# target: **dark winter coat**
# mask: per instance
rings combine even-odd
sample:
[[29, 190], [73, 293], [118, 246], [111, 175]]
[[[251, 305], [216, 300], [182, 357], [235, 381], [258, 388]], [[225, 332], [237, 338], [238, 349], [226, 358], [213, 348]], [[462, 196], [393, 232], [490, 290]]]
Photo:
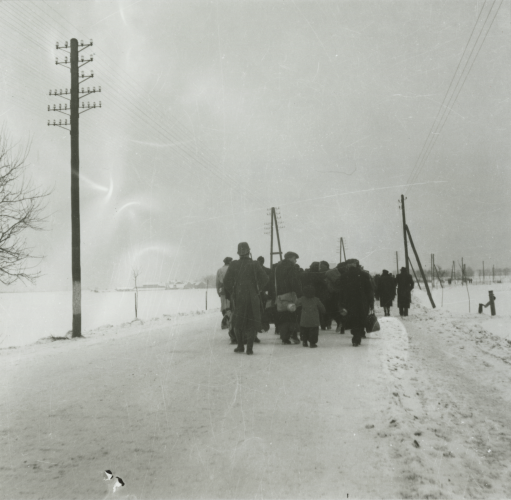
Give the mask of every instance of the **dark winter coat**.
[[256, 332], [262, 329], [261, 316], [261, 302], [258, 293], [264, 288], [268, 281], [268, 277], [258, 262], [253, 260], [248, 256], [241, 256], [239, 260], [231, 262], [224, 279], [224, 288], [230, 299], [233, 308], [232, 321], [233, 328], [243, 331], [247, 331], [252, 330]]
[[[273, 299], [276, 299], [276, 294], [281, 295], [288, 293], [295, 292], [299, 298], [302, 294], [302, 286], [300, 278], [300, 272], [290, 260], [283, 260], [274, 266], [271, 275], [269, 285], [270, 294]], [[275, 280], [277, 284], [277, 293], [275, 290]]]
[[324, 314], [325, 312], [325, 308], [321, 301], [317, 297], [313, 297], [309, 298], [302, 296], [298, 301], [297, 306], [301, 307], [300, 326], [305, 327], [318, 327], [320, 324], [320, 312]]
[[394, 278], [387, 273], [382, 274], [379, 278], [377, 286], [377, 291], [379, 298], [381, 307], [391, 307], [396, 295], [396, 282]]
[[347, 314], [343, 319], [343, 324], [346, 329], [363, 328], [370, 310], [374, 308], [374, 292], [370, 277], [368, 273], [358, 268], [348, 268], [346, 272], [342, 273], [339, 282], [340, 288], [339, 299], [341, 308], [347, 310]]
[[396, 278], [397, 285], [397, 289], [398, 307], [403, 308], [410, 308], [411, 300], [411, 291], [414, 287], [414, 282], [412, 277], [406, 271], [402, 271]]

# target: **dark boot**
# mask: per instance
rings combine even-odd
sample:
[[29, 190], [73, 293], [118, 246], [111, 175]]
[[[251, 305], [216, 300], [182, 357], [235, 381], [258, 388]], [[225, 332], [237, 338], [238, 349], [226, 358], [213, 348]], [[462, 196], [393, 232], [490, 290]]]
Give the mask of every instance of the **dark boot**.
[[317, 348], [317, 344], [313, 343], [311, 343], [310, 346], [310, 348]]
[[244, 346], [239, 346], [233, 351], [236, 353], [243, 353], [244, 351]]
[[253, 351], [252, 349], [248, 349], [247, 347], [247, 351], [246, 354], [249, 355], [253, 355]]
[[308, 342], [307, 341], [303, 341], [302, 343], [303, 347], [308, 347]]
[[291, 341], [287, 339], [283, 340], [282, 339], [282, 344], [290, 345], [291, 343]]

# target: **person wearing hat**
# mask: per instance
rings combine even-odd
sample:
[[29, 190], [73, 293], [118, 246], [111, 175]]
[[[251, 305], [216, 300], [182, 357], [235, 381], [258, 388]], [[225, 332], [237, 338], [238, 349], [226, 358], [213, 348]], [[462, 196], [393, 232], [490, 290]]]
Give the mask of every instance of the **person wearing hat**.
[[233, 311], [231, 320], [238, 344], [234, 352], [239, 353], [244, 353], [244, 341], [246, 337], [247, 349], [247, 354], [253, 354], [253, 346], [256, 335], [262, 328], [260, 292], [267, 285], [268, 277], [258, 262], [252, 260], [248, 243], [243, 242], [238, 244], [238, 250], [239, 260], [232, 261], [223, 280], [224, 287], [231, 301]]
[[380, 306], [384, 308], [384, 316], [390, 316], [390, 307], [392, 307], [393, 301], [396, 295], [396, 284], [394, 278], [389, 274], [388, 270], [383, 270], [381, 275], [378, 281], [377, 287], [377, 291], [379, 298], [380, 302]]
[[343, 314], [343, 324], [345, 328], [351, 330], [353, 346], [360, 346], [362, 337], [365, 333], [365, 323], [370, 310], [374, 308], [374, 293], [369, 274], [361, 269], [357, 259], [350, 259], [345, 262], [345, 268], [341, 272], [341, 276], [339, 281], [341, 314]]
[[408, 310], [411, 304], [411, 291], [414, 287], [414, 282], [412, 277], [407, 271], [405, 267], [402, 267], [399, 275], [395, 278], [397, 283], [397, 298], [400, 316], [408, 316]]
[[[295, 303], [302, 294], [302, 286], [300, 278], [300, 272], [296, 266], [296, 262], [299, 257], [295, 252], [287, 252], [284, 256], [284, 260], [275, 265], [272, 274], [269, 285], [271, 298], [275, 300], [279, 296], [290, 294], [288, 297], [294, 297]], [[276, 323], [278, 324], [280, 336], [283, 344], [291, 344], [291, 341], [296, 344], [300, 343], [298, 336], [298, 323], [296, 307], [290, 307], [285, 311], [276, 311]], [[290, 306], [294, 305], [290, 303]]]
[[227, 257], [223, 259], [224, 265], [217, 271], [216, 278], [216, 289], [221, 301], [222, 327], [223, 329], [227, 328], [229, 332], [229, 336], [231, 340], [231, 344], [236, 344], [236, 339], [233, 330], [230, 325], [230, 318], [232, 313], [230, 305], [230, 302], [226, 296], [223, 284], [224, 279], [228, 268], [233, 259], [231, 257]]

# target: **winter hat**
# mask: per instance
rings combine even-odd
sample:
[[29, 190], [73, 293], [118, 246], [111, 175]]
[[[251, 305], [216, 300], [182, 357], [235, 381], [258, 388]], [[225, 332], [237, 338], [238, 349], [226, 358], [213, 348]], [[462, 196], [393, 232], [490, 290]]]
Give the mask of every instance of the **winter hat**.
[[352, 258], [354, 259], [350, 259], [346, 260], [346, 265], [351, 266], [349, 265], [355, 266], [359, 266], [359, 261], [360, 260]]
[[387, 275], [389, 274], [388, 270], [384, 269], [382, 272], [382, 275]]
[[265, 260], [263, 256], [259, 256], [257, 259], [258, 262], [262, 265], [264, 264]]
[[401, 270], [402, 273], [405, 273], [406, 271], [406, 267], [402, 267]]
[[242, 242], [238, 244], [238, 248], [237, 252], [239, 256], [241, 256], [248, 255], [250, 252], [250, 248], [247, 242]]
[[227, 265], [231, 263], [233, 259], [230, 257], [225, 257], [223, 261], [225, 265]]
[[294, 257], [298, 259], [299, 257], [300, 256], [296, 253], [291, 251], [287, 252], [286, 252], [284, 256], [285, 259], [289, 259]]

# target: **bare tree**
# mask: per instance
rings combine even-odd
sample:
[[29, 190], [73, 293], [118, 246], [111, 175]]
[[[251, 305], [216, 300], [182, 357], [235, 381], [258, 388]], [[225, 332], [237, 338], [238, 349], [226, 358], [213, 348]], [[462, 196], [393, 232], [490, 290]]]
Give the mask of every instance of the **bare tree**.
[[140, 272], [139, 268], [133, 267], [132, 271], [132, 275], [134, 280], [135, 290], [135, 316], [137, 320], [138, 318], [138, 292], [137, 279], [140, 273]]
[[0, 282], [9, 285], [19, 280], [33, 283], [40, 276], [40, 272], [33, 270], [36, 265], [28, 266], [31, 259], [42, 258], [33, 253], [33, 248], [29, 247], [23, 233], [28, 229], [38, 231], [43, 229], [43, 224], [47, 218], [41, 215], [46, 205], [46, 199], [50, 192], [42, 190], [34, 185], [31, 180], [27, 179], [27, 159], [29, 151], [29, 144], [24, 148], [18, 148], [15, 152], [4, 129], [0, 133]]

